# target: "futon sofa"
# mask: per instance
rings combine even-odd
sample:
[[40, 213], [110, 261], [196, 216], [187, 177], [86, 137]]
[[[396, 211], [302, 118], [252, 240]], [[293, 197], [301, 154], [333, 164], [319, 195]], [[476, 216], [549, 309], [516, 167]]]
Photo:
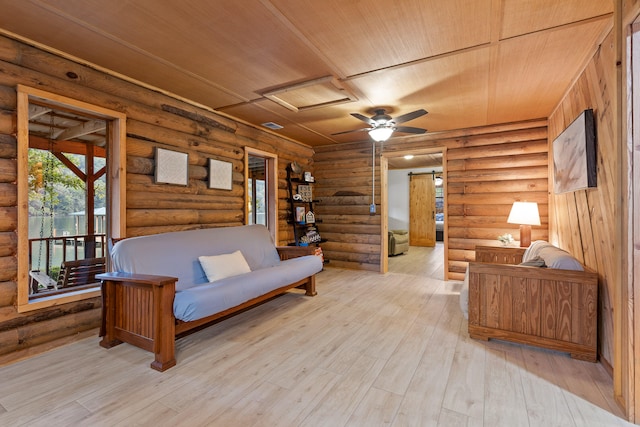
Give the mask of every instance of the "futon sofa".
[[275, 247], [267, 228], [259, 224], [245, 226], [191, 230], [123, 239], [114, 244], [110, 253], [114, 271], [96, 276], [102, 281], [103, 311], [100, 345], [107, 349], [124, 341], [155, 353], [155, 359], [151, 367], [161, 372], [175, 365], [175, 337], [283, 293], [292, 288], [304, 288], [308, 296], [315, 295], [315, 274], [322, 270], [323, 263], [316, 247]]
[[[476, 262], [470, 262], [468, 268], [468, 318], [468, 330], [471, 337], [484, 340], [492, 338], [528, 344], [570, 353], [570, 357], [595, 362], [597, 358], [597, 326], [598, 280], [597, 273], [584, 266], [567, 252], [544, 241], [536, 241], [517, 259], [511, 256], [514, 252], [508, 248], [496, 248], [486, 260], [476, 252]], [[466, 310], [465, 291], [464, 285], [461, 294], [461, 307]], [[503, 264], [507, 260], [511, 260], [514, 264]]]

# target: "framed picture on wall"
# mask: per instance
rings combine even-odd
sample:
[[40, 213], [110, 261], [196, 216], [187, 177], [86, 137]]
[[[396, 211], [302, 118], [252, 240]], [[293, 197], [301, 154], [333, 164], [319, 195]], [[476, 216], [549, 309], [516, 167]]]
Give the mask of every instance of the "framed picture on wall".
[[232, 175], [233, 171], [231, 162], [227, 162], [214, 159], [209, 159], [209, 188], [216, 189], [232, 190]]
[[156, 147], [155, 152], [155, 183], [162, 183], [186, 186], [188, 185], [188, 154], [182, 152], [174, 151]]
[[596, 165], [596, 133], [593, 110], [589, 109], [582, 112], [553, 142], [554, 191], [556, 194], [596, 187], [597, 170]]

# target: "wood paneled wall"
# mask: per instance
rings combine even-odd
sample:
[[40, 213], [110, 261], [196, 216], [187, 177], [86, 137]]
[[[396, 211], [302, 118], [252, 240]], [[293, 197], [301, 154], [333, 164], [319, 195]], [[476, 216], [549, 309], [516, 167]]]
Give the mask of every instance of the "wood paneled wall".
[[549, 119], [549, 152], [552, 157], [552, 142], [583, 110], [593, 108], [597, 132], [597, 188], [561, 194], [550, 194], [550, 241], [570, 252], [586, 265], [599, 273], [599, 352], [602, 360], [611, 367], [613, 363], [613, 311], [616, 269], [615, 250], [615, 227], [617, 221], [623, 221], [620, 212], [616, 212], [615, 187], [618, 168], [614, 135], [615, 117], [615, 59], [613, 36], [609, 35], [596, 54]]
[[[538, 203], [542, 226], [532, 228], [532, 240], [548, 239], [548, 178], [547, 129], [545, 120], [526, 122], [423, 135], [397, 140], [391, 140], [383, 143], [383, 156], [394, 156], [409, 153], [418, 154], [436, 149], [446, 151], [444, 168], [446, 217], [447, 273], [449, 279], [462, 280], [468, 262], [474, 260], [476, 245], [496, 244], [498, 235], [511, 232], [517, 240], [520, 227], [505, 222], [514, 201], [533, 201]], [[322, 235], [330, 240], [322, 246], [326, 256], [336, 266], [379, 270], [381, 217], [379, 205], [377, 216], [369, 216], [369, 205], [371, 201], [371, 142], [327, 147], [317, 147], [314, 159], [318, 181], [318, 195], [321, 201], [317, 208], [319, 216], [322, 220]], [[377, 160], [376, 203], [380, 201], [380, 168]]]
[[[286, 222], [286, 200], [285, 166], [295, 160], [311, 171], [313, 151], [310, 147], [290, 141], [94, 69], [5, 37], [0, 37], [0, 362], [32, 352], [35, 345], [43, 348], [54, 345], [55, 341], [97, 327], [100, 317], [100, 298], [19, 314], [15, 309], [17, 268], [16, 253], [17, 248], [16, 131], [16, 84], [22, 84], [122, 112], [127, 115], [127, 190], [126, 207], [127, 237], [188, 229], [240, 225], [244, 223], [244, 146], [278, 155], [279, 178], [279, 241], [285, 244], [293, 239], [290, 227]], [[189, 153], [189, 183], [187, 187], [154, 184], [154, 150], [155, 146]], [[233, 187], [231, 191], [208, 189], [208, 157], [233, 163]]]

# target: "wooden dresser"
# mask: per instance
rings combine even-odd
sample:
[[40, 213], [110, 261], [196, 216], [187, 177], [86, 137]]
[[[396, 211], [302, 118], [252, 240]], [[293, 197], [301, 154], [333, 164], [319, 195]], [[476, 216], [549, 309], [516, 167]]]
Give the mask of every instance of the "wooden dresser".
[[487, 340], [493, 338], [533, 345], [571, 353], [571, 357], [595, 362], [597, 357], [597, 321], [598, 277], [592, 270], [578, 271], [536, 267], [519, 266], [525, 248], [509, 247], [478, 247], [476, 249], [476, 262], [469, 263], [469, 333], [472, 338]]

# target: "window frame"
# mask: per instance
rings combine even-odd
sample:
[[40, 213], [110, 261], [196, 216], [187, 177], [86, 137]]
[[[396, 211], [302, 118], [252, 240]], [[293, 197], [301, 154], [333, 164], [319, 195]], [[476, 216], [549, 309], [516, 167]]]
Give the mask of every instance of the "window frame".
[[29, 139], [29, 101], [36, 100], [58, 107], [75, 110], [97, 116], [107, 121], [108, 125], [107, 166], [107, 207], [108, 215], [107, 234], [108, 238], [119, 238], [125, 236], [126, 178], [126, 115], [120, 112], [38, 89], [18, 84], [16, 88], [17, 96], [17, 212], [18, 221], [17, 234], [17, 309], [20, 313], [101, 296], [100, 286], [29, 300], [28, 221], [28, 161]]

